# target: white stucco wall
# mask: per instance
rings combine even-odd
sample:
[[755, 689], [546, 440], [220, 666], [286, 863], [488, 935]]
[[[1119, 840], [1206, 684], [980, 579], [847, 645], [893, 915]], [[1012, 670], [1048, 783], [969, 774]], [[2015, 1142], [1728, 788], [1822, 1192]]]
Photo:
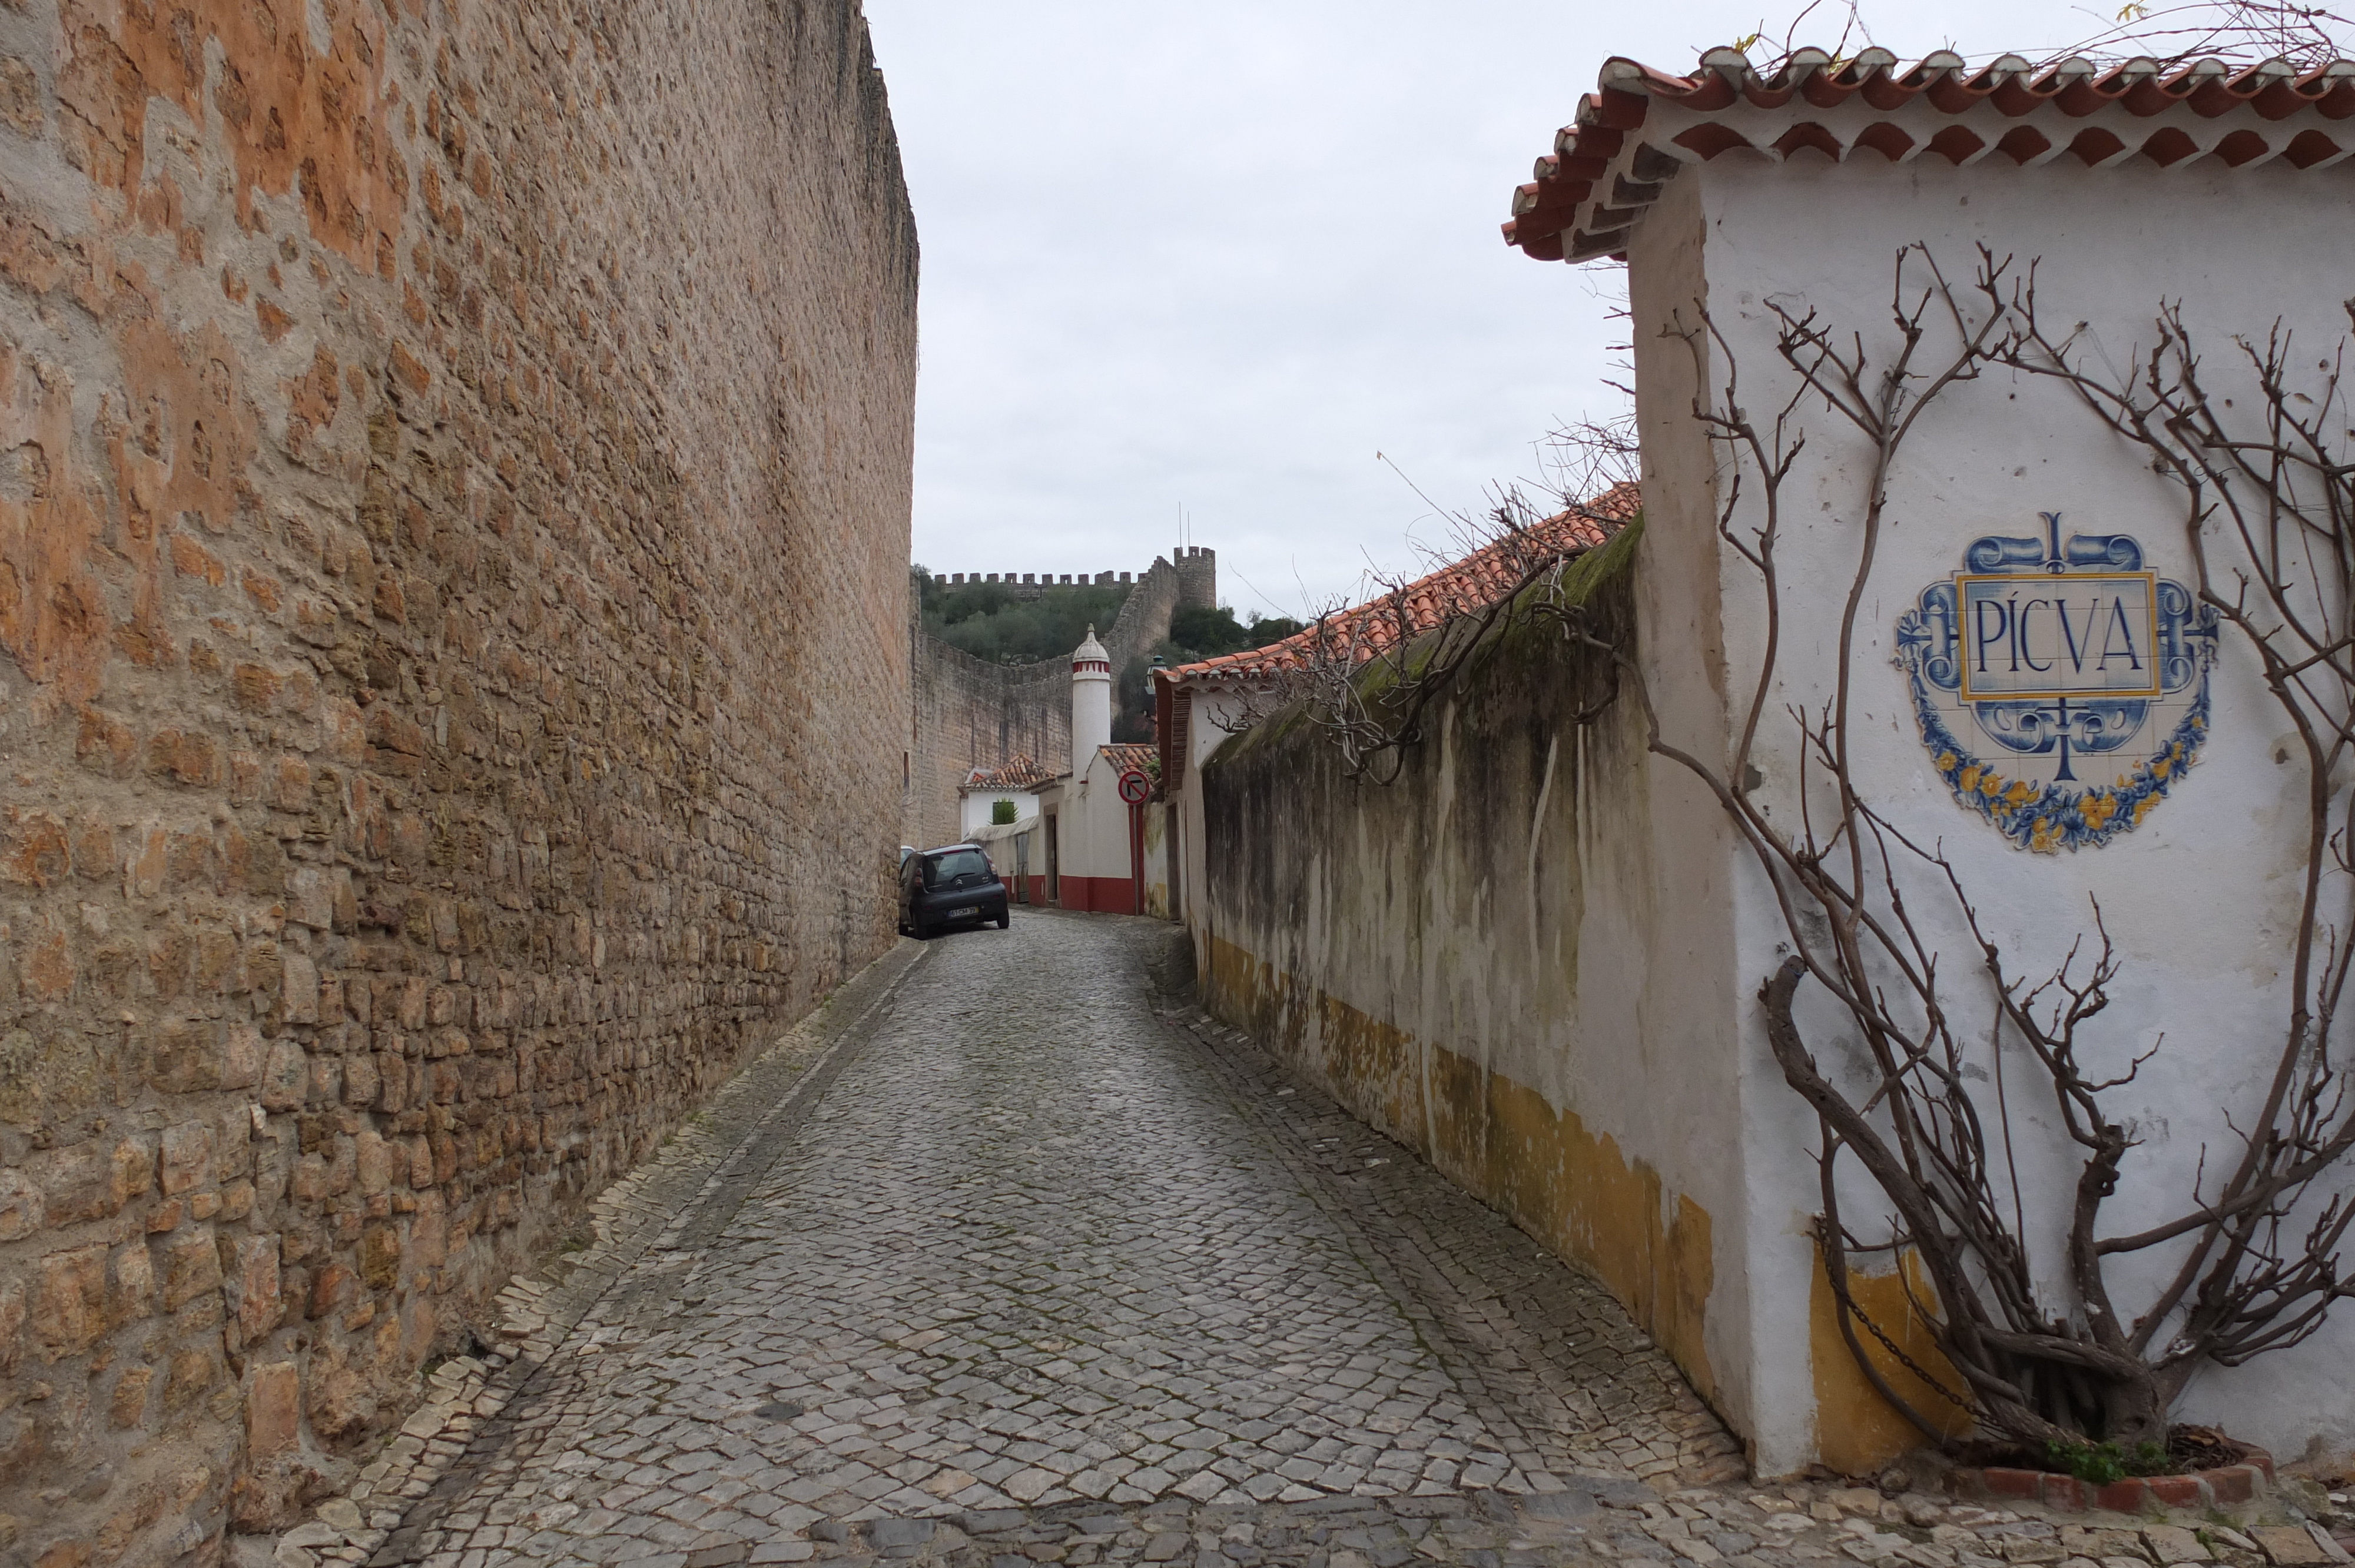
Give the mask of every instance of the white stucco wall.
[[960, 807], [960, 832], [969, 837], [975, 830], [991, 824], [994, 807], [998, 800], [1011, 800], [1016, 805], [1015, 816], [1017, 821], [1037, 815], [1039, 809], [1039, 796], [1033, 791], [1007, 790], [990, 791], [970, 790], [962, 794]]
[[1120, 800], [1117, 789], [1118, 771], [1100, 749], [1091, 757], [1087, 768], [1076, 788], [1067, 795], [1063, 819], [1064, 874], [1100, 877], [1127, 877], [1131, 872], [1128, 805]]
[[[1054, 815], [1061, 878], [1130, 878], [1129, 807], [1118, 795], [1118, 769], [1100, 748], [1079, 776], [1062, 780], [1040, 792], [1040, 812]], [[1163, 909], [1167, 907], [1167, 869], [1161, 859], [1166, 836], [1157, 830], [1147, 834], [1146, 877], [1149, 901], [1153, 885], [1161, 885]], [[1082, 900], [1066, 885], [1062, 896], [1067, 906], [1082, 906]], [[1044, 875], [1043, 842], [1033, 872]], [[1148, 805], [1148, 815], [1160, 810], [1156, 802]]]
[[[1233, 737], [1197, 710], [1190, 733], [1205, 739], [1177, 795], [1188, 882], [1184, 901], [1211, 1007], [1567, 1257], [1600, 1277], [1739, 1427], [1750, 1385], [1742, 1150], [1739, 1123], [1729, 851], [1713, 801], [1646, 757], [1639, 707], [1629, 702], [1586, 726], [1572, 716], [1607, 684], [1602, 668], [1530, 624], [1437, 710], [1391, 783], [1348, 778], [1338, 750], [1312, 726], [1282, 722]], [[1663, 607], [1642, 578], [1608, 575], [1596, 604], [1681, 626], [1685, 607]], [[1655, 672], [1664, 692], [1709, 676], [1673, 639]], [[1729, 1457], [1700, 1448], [1659, 1462], [1662, 1473]]]
[[[1236, 890], [1210, 885], [1203, 765], [1232, 741], [1216, 715], [1229, 697], [1196, 690], [1184, 771], [1170, 794], [1184, 916], [1207, 969], [1215, 935], [1412, 1042], [1528, 1088], [1657, 1179], [1662, 1231], [1688, 1201], [1709, 1217], [1704, 1351], [1710, 1394], [1766, 1475], [1799, 1469], [1827, 1451], [1823, 1389], [1850, 1369], [1825, 1335], [1809, 1222], [1817, 1210], [1813, 1121], [1767, 1052], [1757, 993], [1790, 943], [1764, 877], [1701, 785], [1661, 758], [1593, 766], [1594, 734], [1563, 726], [1546, 775], [1577, 794], [1572, 828], [1580, 889], [1566, 933], [1536, 917], [1540, 887], [1466, 883], [1464, 868], [1412, 861], [1377, 832], [1301, 844], [1307, 900], [1278, 922], [1240, 909]], [[2181, 1212], [2199, 1150], [2233, 1148], [2224, 1116], [2254, 1106], [2286, 1025], [2285, 962], [2303, 851], [2302, 773], [2273, 760], [2286, 722], [2230, 635], [2211, 679], [2212, 721], [2199, 761], [2134, 830], [2098, 848], [2030, 854], [1955, 804], [1921, 738], [1894, 654], [1896, 620], [1983, 535], [2033, 536], [2054, 512], [2064, 535], [2132, 535], [2158, 577], [2191, 581], [2180, 499], [2057, 384], [2004, 374], [1948, 391], [1921, 426], [1893, 470], [1888, 529], [1859, 609], [1852, 727], [1859, 785], [1901, 830], [1951, 857], [1993, 937], [2033, 984], [2091, 927], [2097, 897], [2124, 966], [2092, 1062], [2116, 1068], [2165, 1035], [2143, 1079], [2106, 1101], [2146, 1139], [2107, 1213], [2110, 1234]], [[1721, 764], [1765, 648], [1757, 577], [1717, 536], [1723, 470], [1692, 418], [1693, 360], [1662, 330], [1705, 301], [1742, 361], [1743, 403], [1756, 412], [1783, 403], [1768, 297], [1816, 309], [1888, 352], [1892, 258], [1902, 245], [1928, 243], [1953, 281], [1967, 282], [1979, 242], [2038, 267], [2042, 309], [2064, 326], [2083, 322], [2118, 366], [2148, 342], [2159, 301], [2178, 298], [2220, 367], [2232, 334], [2263, 335], [2281, 316], [2323, 353], [2344, 334], [2345, 257], [2355, 222], [2339, 178], [2260, 168], [1913, 164], [1727, 156], [1676, 176], [1634, 235], [1630, 259], [1647, 525], [1635, 577], [1640, 662], [1669, 741]], [[1787, 705], [1819, 707], [1832, 686], [1840, 601], [1850, 582], [1868, 455], [1851, 429], [1804, 401], [1795, 414], [1809, 445], [1784, 496], [1782, 678], [1766, 701], [1753, 795], [1796, 828], [1800, 757]], [[2309, 1345], [2195, 1380], [2183, 1412], [2291, 1456], [2355, 1447], [2355, 1386], [2341, 1375], [2355, 1333], [2343, 1319]], [[2031, 1065], [2012, 1057], [2013, 1123], [2041, 1283], [2065, 1301], [2056, 1242], [2075, 1166]], [[1924, 870], [1912, 891], [1966, 1037], [1987, 1037], [1987, 995], [1967, 931]], [[1802, 1023], [1828, 1065], [1857, 1059], [1818, 991], [1802, 997]], [[1531, 867], [1565, 852], [1538, 814], [1523, 826]], [[2167, 1259], [2112, 1269], [2123, 1308]], [[1456, 924], [1405, 916], [1409, 905], [1460, 912]], [[1758, 525], [1754, 475], [1736, 529]], [[1464, 1170], [1470, 1185], [1518, 1179]], [[1460, 809], [1444, 779], [1434, 809]]]
[[[2114, 1234], [2182, 1211], [2198, 1154], [2237, 1148], [2223, 1118], [2258, 1103], [2286, 1021], [2286, 962], [2303, 854], [2302, 767], [2276, 765], [2271, 744], [2288, 726], [2229, 632], [2212, 678], [2213, 724], [2198, 764], [2135, 830], [2097, 849], [2030, 854], [1957, 806], [1932, 768], [1892, 656], [1897, 617], [1980, 535], [2037, 534], [2040, 513], [2061, 513], [2064, 533], [2135, 535], [2160, 577], [2192, 581], [2180, 496], [2053, 382], [1992, 374], [1946, 392], [1894, 468], [1888, 526], [1860, 609], [1852, 729], [1857, 782], [1903, 832], [1948, 854], [1996, 940], [2033, 982], [2091, 931], [2096, 897], [2123, 964], [2092, 1063], [2118, 1068], [2164, 1035], [2162, 1054], [2109, 1103], [2145, 1136], [2104, 1228]], [[1687, 351], [1659, 334], [1703, 298], [1741, 363], [1743, 403], [1756, 414], [1783, 402], [1767, 298], [1814, 309], [1887, 355], [1892, 256], [1902, 245], [1926, 242], [1955, 281], [1968, 279], [1979, 242], [2038, 268], [2042, 311], [2057, 323], [2083, 323], [2115, 366], [2150, 344], [2160, 301], [2179, 300], [2222, 378], [2233, 334], [2262, 337], [2280, 317], [2322, 356], [2343, 334], [2355, 214], [2342, 180], [2277, 167], [2039, 166], [1800, 158], [1786, 165], [1734, 153], [1678, 175], [1636, 232], [1630, 254], [1646, 459], [1645, 652], [1671, 741], [1721, 761], [1738, 719], [1728, 705], [1762, 661], [1766, 631], [1755, 574], [1715, 538], [1710, 459], [1692, 437]], [[1728, 1075], [1746, 1150], [1739, 1224], [1720, 1214], [1721, 1273], [1746, 1276], [1748, 1302], [1712, 1303], [1711, 1352], [1766, 1472], [1796, 1467], [1817, 1451], [1807, 1303], [1815, 1266], [1806, 1224], [1817, 1209], [1813, 1122], [1769, 1056], [1754, 991], [1787, 951], [1788, 936], [1761, 874], [1728, 841], [1656, 838], [1657, 895], [1706, 912], [1731, 891], [1731, 945], [1695, 940], [1690, 991], [1628, 1021], [1658, 1065]], [[1820, 707], [1831, 687], [1840, 599], [1850, 579], [1869, 452], [1821, 404], [1801, 404], [1808, 449], [1784, 495], [1782, 680], [1770, 696], [1754, 760], [1770, 812], [1796, 828], [1800, 751], [1785, 706]], [[2355, 1384], [2343, 1376], [2355, 1330], [2345, 1315], [2308, 1345], [2195, 1381], [2186, 1412], [2293, 1457], [2308, 1446], [2355, 1446]], [[2025, 1056], [2014, 1064], [2014, 1126], [2041, 1279], [2065, 1301], [2057, 1238], [2076, 1164]], [[1945, 958], [1949, 1001], [1983, 1041], [1987, 1001], [1967, 930], [1923, 873], [1913, 909]], [[1825, 1061], [1852, 1054], [1818, 991], [1803, 999], [1802, 1021]], [[2112, 1269], [2125, 1307], [2169, 1258]], [[1695, 801], [1657, 779], [1663, 817], [1692, 820]], [[1735, 529], [1758, 525], [1755, 482]]]
[[1044, 873], [1044, 853], [1039, 835], [1042, 821], [1034, 810], [1007, 824], [983, 824], [967, 836], [986, 852], [997, 874], [1010, 885], [1018, 875], [1043, 876]]

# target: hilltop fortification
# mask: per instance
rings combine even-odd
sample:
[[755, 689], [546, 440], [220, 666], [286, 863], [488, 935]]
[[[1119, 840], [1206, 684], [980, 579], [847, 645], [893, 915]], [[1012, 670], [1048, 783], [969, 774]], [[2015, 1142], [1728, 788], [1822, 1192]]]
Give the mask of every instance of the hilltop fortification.
[[[914, 582], [911, 582], [907, 641], [911, 672], [907, 783], [903, 797], [904, 842], [924, 846], [950, 842], [959, 831], [957, 787], [974, 768], [999, 766], [1018, 755], [1050, 760], [1069, 757], [1071, 705], [1070, 660], [1061, 655], [1022, 664], [993, 664], [943, 641], [923, 630]], [[1060, 587], [1131, 585], [1115, 621], [1099, 635], [1118, 673], [1167, 640], [1178, 609], [1217, 607], [1215, 552], [1207, 546], [1178, 548], [1132, 580], [1128, 573], [1100, 572], [1091, 578], [1050, 574], [939, 574], [932, 579], [940, 587], [993, 583], [1018, 599], [1031, 599]]]

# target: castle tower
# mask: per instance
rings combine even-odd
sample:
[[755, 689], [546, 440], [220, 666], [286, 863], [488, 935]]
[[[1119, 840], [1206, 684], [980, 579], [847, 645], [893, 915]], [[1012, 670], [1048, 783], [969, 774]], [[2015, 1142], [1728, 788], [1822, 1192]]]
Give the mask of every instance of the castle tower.
[[1178, 608], [1215, 609], [1219, 603], [1216, 579], [1215, 551], [1205, 546], [1182, 546], [1173, 550], [1173, 558], [1179, 580]]
[[1075, 779], [1082, 775], [1101, 747], [1110, 743], [1112, 736], [1113, 676], [1108, 652], [1097, 639], [1092, 624], [1082, 643], [1073, 652], [1071, 670], [1071, 772]]

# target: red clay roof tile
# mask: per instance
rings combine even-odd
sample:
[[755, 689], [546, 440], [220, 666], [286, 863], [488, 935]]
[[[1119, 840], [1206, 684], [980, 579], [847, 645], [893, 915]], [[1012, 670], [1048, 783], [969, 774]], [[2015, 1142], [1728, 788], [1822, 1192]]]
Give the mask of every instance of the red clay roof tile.
[[[2094, 168], [2142, 157], [2166, 168], [2212, 158], [2237, 168], [2280, 159], [2303, 171], [2328, 166], [2354, 154], [2355, 60], [2302, 69], [2278, 58], [2238, 68], [2212, 58], [2170, 68], [2147, 58], [2103, 66], [2078, 58], [2041, 66], [2009, 55], [1974, 71], [1959, 56], [1940, 50], [1910, 66], [1877, 48], [1838, 62], [1819, 49], [1798, 49], [1770, 77], [1762, 77], [1741, 52], [1725, 48], [1706, 52], [1692, 76], [1676, 76], [1621, 57], [1604, 62], [1597, 86], [1514, 197], [1505, 240], [1537, 260], [1577, 261], [1623, 252], [1634, 225], [1678, 168], [1745, 148], [1778, 162], [1807, 150], [1844, 162], [1866, 150], [1894, 164], [1934, 155], [1956, 164], [2005, 157], [2021, 167], [2071, 156]], [[1967, 116], [1975, 127], [1939, 122]]]
[[966, 791], [1010, 790], [1030, 790], [1050, 782], [1056, 775], [1026, 755], [1018, 754], [1007, 762], [994, 768], [974, 768], [960, 789]]
[[[1396, 636], [1389, 596], [1337, 613], [1291, 637], [1269, 646], [1188, 663], [1165, 673], [1166, 679], [1178, 682], [1260, 676], [1299, 666], [1320, 636], [1356, 643], [1361, 658], [1370, 657]], [[1406, 586], [1401, 592], [1411, 629], [1414, 634], [1435, 629], [1451, 616], [1493, 602], [1516, 588], [1524, 575], [1513, 551], [1501, 542], [1482, 548]], [[1599, 545], [1636, 515], [1641, 504], [1639, 488], [1630, 482], [1543, 520], [1529, 530], [1542, 548], [1567, 556]]]

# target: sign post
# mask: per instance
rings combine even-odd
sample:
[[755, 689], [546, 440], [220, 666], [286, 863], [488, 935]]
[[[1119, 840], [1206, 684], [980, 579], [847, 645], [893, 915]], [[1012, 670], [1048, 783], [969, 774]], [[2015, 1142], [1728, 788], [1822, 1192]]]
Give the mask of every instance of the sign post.
[[1128, 807], [1133, 900], [1132, 913], [1141, 915], [1145, 912], [1143, 879], [1143, 809], [1151, 793], [1152, 784], [1148, 776], [1140, 769], [1132, 768], [1122, 770], [1117, 782], [1117, 792]]

